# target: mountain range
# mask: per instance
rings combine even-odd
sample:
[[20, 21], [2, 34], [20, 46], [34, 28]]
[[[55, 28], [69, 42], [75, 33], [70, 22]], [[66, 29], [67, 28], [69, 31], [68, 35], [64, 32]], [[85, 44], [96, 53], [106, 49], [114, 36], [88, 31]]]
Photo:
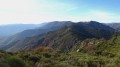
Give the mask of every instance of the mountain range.
[[107, 25], [119, 31], [120, 31], [120, 23], [108, 23]]
[[69, 21], [55, 21], [53, 22], [47, 23], [42, 26], [43, 27], [37, 27], [39, 28], [25, 30], [21, 32], [4, 39], [0, 41], [0, 49], [12, 52], [15, 52], [23, 50], [30, 50], [37, 47], [44, 46], [62, 50], [63, 51], [68, 51], [72, 48], [78, 43], [86, 39], [91, 38], [101, 39], [100, 38], [110, 39], [114, 33], [115, 29], [111, 27], [101, 23], [95, 21], [85, 22], [80, 22], [76, 23]]
[[0, 30], [1, 34], [0, 32], [0, 38], [4, 38], [5, 37], [10, 36], [23, 31], [29, 29], [33, 29], [41, 26], [43, 24], [39, 25], [40, 24], [36, 25], [38, 24], [10, 24], [6, 25], [0, 25]]
[[[64, 21], [52, 21], [54, 22], [50, 22], [38, 25], [39, 26], [31, 27], [30, 29], [26, 29], [22, 31], [18, 30], [19, 32], [16, 33], [2, 38], [0, 40], [0, 67], [119, 67], [120, 65], [120, 40], [119, 23], [102, 23], [95, 21], [84, 22], [80, 22]], [[17, 27], [14, 27], [13, 25], [13, 29]], [[14, 31], [9, 31], [10, 33]], [[24, 24], [23, 26], [20, 27], [24, 27]], [[10, 27], [9, 30], [11, 29]]]

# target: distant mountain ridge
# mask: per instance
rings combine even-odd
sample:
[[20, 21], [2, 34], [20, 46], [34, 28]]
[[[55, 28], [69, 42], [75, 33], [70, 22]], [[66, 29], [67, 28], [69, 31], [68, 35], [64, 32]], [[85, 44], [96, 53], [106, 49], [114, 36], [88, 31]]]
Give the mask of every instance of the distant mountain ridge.
[[58, 21], [54, 21], [54, 22], [47, 23], [45, 24], [41, 27], [39, 27], [35, 29], [31, 29], [25, 30], [22, 32], [16, 34], [7, 38], [5, 38], [5, 39], [0, 41], [0, 46], [3, 46], [1, 47], [0, 47], [2, 50], [4, 46], [6, 46], [10, 45], [10, 44], [15, 42], [19, 40], [24, 40], [25, 38], [34, 36], [46, 33], [50, 31], [54, 31], [66, 26], [71, 25], [72, 22], [68, 21], [61, 21], [63, 22], [62, 24], [60, 20], [58, 23]]
[[31, 24], [10, 24], [6, 25], [1, 25], [0, 28], [0, 38], [1, 38], [13, 35], [22, 31], [29, 29], [33, 29], [39, 27], [41, 25]]
[[119, 31], [120, 31], [120, 23], [107, 23], [109, 24], [105, 24], [107, 25]]
[[[28, 37], [30, 36], [26, 37], [22, 38], [22, 39], [14, 41], [14, 38], [15, 36], [12, 37], [12, 39], [8, 39], [8, 40], [12, 40], [12, 41], [8, 43], [8, 44], [3, 47], [2, 48], [8, 51], [14, 51], [29, 50], [36, 47], [41, 46], [45, 46], [54, 48], [58, 48], [64, 51], [67, 51], [75, 45], [81, 41], [88, 38], [98, 38], [96, 39], [103, 38], [108, 39], [112, 37], [114, 30], [114, 29], [101, 23], [94, 21], [86, 22], [82, 22], [74, 23], [69, 21], [65, 22], [60, 22], [56, 21], [58, 22], [53, 22], [49, 23], [44, 26], [42, 27], [44, 28], [36, 29], [35, 29], [31, 31], [37, 30], [39, 31], [36, 36], [35, 32], [33, 32], [31, 33], [35, 36]], [[2, 43], [6, 43], [8, 41], [6, 40]], [[26, 35], [25, 31], [22, 32], [18, 34], [20, 34], [24, 32]], [[47, 31], [41, 31], [43, 30], [49, 30]], [[23, 34], [21, 37], [24, 36]], [[28, 33], [27, 33], [28, 35], [30, 34]], [[19, 37], [17, 38], [19, 39]]]

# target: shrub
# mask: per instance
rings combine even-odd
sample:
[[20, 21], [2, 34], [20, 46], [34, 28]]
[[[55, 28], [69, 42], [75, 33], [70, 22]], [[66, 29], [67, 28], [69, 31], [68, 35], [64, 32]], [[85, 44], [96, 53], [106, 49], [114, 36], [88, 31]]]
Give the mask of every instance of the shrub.
[[30, 60], [34, 62], [36, 62], [40, 60], [42, 58], [40, 56], [36, 55], [32, 55], [29, 57], [29, 61]]
[[21, 58], [14, 56], [9, 58], [8, 59], [8, 63], [10, 66], [11, 67], [25, 67], [26, 66], [24, 62]]
[[0, 67], [11, 67], [6, 63], [0, 63]]
[[43, 52], [43, 56], [46, 58], [50, 58], [51, 56], [52, 55], [47, 52]]

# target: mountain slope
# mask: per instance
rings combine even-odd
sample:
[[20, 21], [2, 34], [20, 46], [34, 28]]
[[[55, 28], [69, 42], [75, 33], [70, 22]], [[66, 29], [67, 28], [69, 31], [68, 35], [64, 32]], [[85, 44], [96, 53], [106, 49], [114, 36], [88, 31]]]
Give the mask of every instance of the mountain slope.
[[119, 31], [120, 31], [120, 23], [108, 23], [107, 25]]
[[32, 37], [27, 38], [23, 40], [17, 41], [11, 44], [13, 45], [6, 49], [8, 51], [16, 51], [25, 50], [29, 50], [33, 48], [35, 48], [39, 46], [43, 46], [50, 47], [56, 49], [56, 48], [61, 50], [64, 51], [68, 51], [76, 45], [82, 41], [86, 39], [94, 38], [98, 39], [102, 38], [107, 39], [111, 38], [114, 32], [114, 29], [111, 28], [107, 26], [97, 22], [97, 25], [98, 25], [102, 25], [100, 26], [101, 27], [97, 26], [97, 28], [95, 26], [91, 25], [93, 23], [94, 24], [93, 20], [92, 22], [86, 23], [71, 23], [73, 24], [67, 27], [65, 27], [59, 30], [55, 31], [40, 35]]
[[[12, 45], [12, 43], [15, 43], [16, 41], [23, 40], [28, 37], [36, 36], [42, 34], [46, 33], [50, 31], [54, 31], [64, 27], [67, 26], [71, 25], [73, 23], [69, 21], [63, 21], [57, 22], [59, 21], [55, 21], [53, 22], [47, 23], [45, 24], [41, 27], [34, 29], [24, 30], [26, 31], [21, 32], [7, 38], [0, 41], [0, 49], [4, 49], [6, 48], [6, 46], [8, 47]], [[4, 48], [4, 47], [5, 47], [5, 48]]]
[[29, 24], [11, 24], [7, 25], [2, 25], [0, 26], [0, 30], [1, 34], [0, 32], [0, 38], [6, 37], [17, 33], [28, 29], [33, 29], [39, 27], [41, 25]]

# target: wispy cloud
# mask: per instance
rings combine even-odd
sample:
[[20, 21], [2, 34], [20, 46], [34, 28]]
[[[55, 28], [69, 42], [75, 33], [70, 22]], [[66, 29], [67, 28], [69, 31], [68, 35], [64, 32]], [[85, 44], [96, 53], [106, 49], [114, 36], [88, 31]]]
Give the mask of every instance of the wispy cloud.
[[[68, 1], [70, 0], [66, 0], [66, 2], [64, 2], [65, 0], [36, 0], [0, 0], [0, 24], [15, 23], [37, 23], [44, 22], [61, 20], [62, 21], [68, 20], [73, 21], [87, 21], [94, 20], [102, 22], [106, 22], [119, 21], [120, 17], [120, 16], [114, 13], [102, 10], [98, 10], [89, 8], [89, 6], [86, 6], [81, 3], [80, 5], [79, 5], [76, 0], [76, 2], [74, 2], [74, 0], [72, 0], [72, 2]], [[78, 0], [80, 1], [82, 0]]]

